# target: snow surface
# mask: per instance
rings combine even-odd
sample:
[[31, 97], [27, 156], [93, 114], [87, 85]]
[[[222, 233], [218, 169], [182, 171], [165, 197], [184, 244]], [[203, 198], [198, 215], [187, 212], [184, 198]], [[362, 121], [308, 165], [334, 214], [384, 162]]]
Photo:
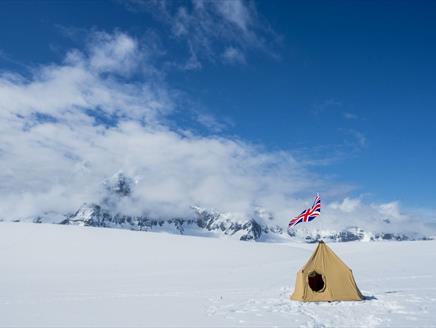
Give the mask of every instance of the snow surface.
[[263, 326], [344, 327], [429, 326], [436, 327], [436, 241], [392, 242], [363, 243], [355, 242], [330, 244], [331, 248], [352, 268], [358, 285], [367, 299], [361, 302], [304, 303], [291, 301], [287, 298], [293, 289], [296, 271], [306, 262], [316, 245], [299, 243], [255, 243], [157, 233], [58, 225], [13, 223], [0, 223], [0, 326], [42, 326], [46, 327], [77, 326], [233, 326], [255, 327]]

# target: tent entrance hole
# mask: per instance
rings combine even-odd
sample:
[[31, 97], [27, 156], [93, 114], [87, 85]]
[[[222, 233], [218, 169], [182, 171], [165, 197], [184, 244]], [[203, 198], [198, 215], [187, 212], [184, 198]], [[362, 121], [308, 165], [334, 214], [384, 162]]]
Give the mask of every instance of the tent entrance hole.
[[316, 292], [320, 292], [324, 290], [325, 285], [324, 281], [321, 275], [315, 271], [313, 271], [309, 273], [308, 278], [308, 282], [309, 286], [312, 290]]

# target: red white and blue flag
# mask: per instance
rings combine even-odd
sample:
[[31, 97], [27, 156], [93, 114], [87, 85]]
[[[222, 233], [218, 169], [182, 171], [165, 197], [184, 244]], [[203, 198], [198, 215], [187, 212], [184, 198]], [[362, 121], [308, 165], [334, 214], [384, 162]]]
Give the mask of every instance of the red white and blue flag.
[[320, 215], [321, 209], [321, 202], [319, 194], [317, 194], [314, 202], [312, 207], [303, 211], [301, 214], [294, 218], [289, 222], [288, 229], [292, 228], [296, 225], [302, 222], [308, 222], [313, 220], [318, 216]]

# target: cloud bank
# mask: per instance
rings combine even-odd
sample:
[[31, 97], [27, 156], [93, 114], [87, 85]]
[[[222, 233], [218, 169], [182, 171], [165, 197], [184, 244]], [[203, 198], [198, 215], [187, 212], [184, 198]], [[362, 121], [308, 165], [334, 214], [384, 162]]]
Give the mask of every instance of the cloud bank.
[[281, 202], [285, 204], [287, 195], [307, 189], [306, 173], [288, 153], [265, 153], [256, 147], [240, 141], [217, 136], [201, 137], [191, 131], [170, 129], [166, 124], [167, 115], [175, 109], [170, 90], [147, 75], [139, 82], [132, 82], [129, 76], [139, 69], [139, 65], [147, 67], [137, 41], [123, 33], [108, 34], [97, 33], [85, 51], [72, 50], [67, 54], [63, 63], [44, 66], [33, 71], [30, 79], [10, 72], [2, 73], [0, 80], [0, 145], [1, 214], [6, 217], [30, 217], [52, 211], [62, 213], [75, 210], [83, 201], [99, 201], [102, 181], [120, 170], [137, 180], [134, 197], [123, 210], [134, 214], [147, 213], [158, 216], [189, 215], [189, 206], [196, 204], [228, 211], [245, 212], [258, 205], [274, 207]]
[[[112, 34], [94, 33], [85, 50], [69, 50], [63, 62], [35, 68], [27, 78], [14, 72], [2, 72], [0, 79], [0, 219], [33, 218], [37, 216], [60, 215], [74, 211], [84, 202], [98, 202], [102, 200], [105, 179], [120, 171], [136, 181], [131, 196], [116, 204], [116, 211], [136, 215], [143, 214], [163, 218], [193, 215], [190, 206], [195, 205], [243, 215], [252, 215], [259, 206], [272, 214], [278, 224], [286, 225], [288, 219], [310, 203], [307, 199], [317, 190], [331, 198], [337, 197], [341, 187], [313, 173], [287, 152], [269, 152], [261, 147], [233, 138], [211, 134], [206, 136], [169, 124], [170, 114], [178, 109], [174, 91], [154, 75], [157, 69], [147, 60], [147, 50], [135, 39], [125, 33], [117, 32]], [[325, 215], [313, 227], [325, 224], [343, 226], [354, 224], [377, 225], [387, 219], [401, 223], [408, 219], [397, 203], [379, 204], [365, 204], [359, 199], [346, 198], [325, 205]], [[134, 77], [141, 71], [141, 78]]]

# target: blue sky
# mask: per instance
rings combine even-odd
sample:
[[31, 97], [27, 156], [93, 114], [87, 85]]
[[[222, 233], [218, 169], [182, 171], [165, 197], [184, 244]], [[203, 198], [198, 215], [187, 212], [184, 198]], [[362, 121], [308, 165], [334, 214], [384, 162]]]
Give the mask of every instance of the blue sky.
[[[347, 196], [378, 202], [398, 201], [410, 208], [434, 208], [436, 153], [436, 44], [436, 6], [433, 2], [393, 1], [380, 2], [344, 1], [297, 2], [285, 1], [241, 2], [239, 9], [214, 6], [208, 2], [209, 9], [194, 11], [195, 3], [174, 1], [169, 3], [132, 1], [30, 2], [0, 2], [0, 71], [28, 77], [40, 68], [64, 62], [66, 54], [73, 49], [84, 51], [89, 45], [89, 35], [96, 33], [124, 33], [137, 40], [147, 62], [147, 75], [140, 70], [121, 78], [127, 83], [144, 83], [154, 79], [172, 95], [171, 102], [175, 108], [165, 119], [169, 126], [188, 129], [199, 136], [240, 140], [269, 152], [287, 152], [308, 170], [333, 184], [343, 185]], [[110, 124], [112, 120], [100, 116], [100, 120]]]

